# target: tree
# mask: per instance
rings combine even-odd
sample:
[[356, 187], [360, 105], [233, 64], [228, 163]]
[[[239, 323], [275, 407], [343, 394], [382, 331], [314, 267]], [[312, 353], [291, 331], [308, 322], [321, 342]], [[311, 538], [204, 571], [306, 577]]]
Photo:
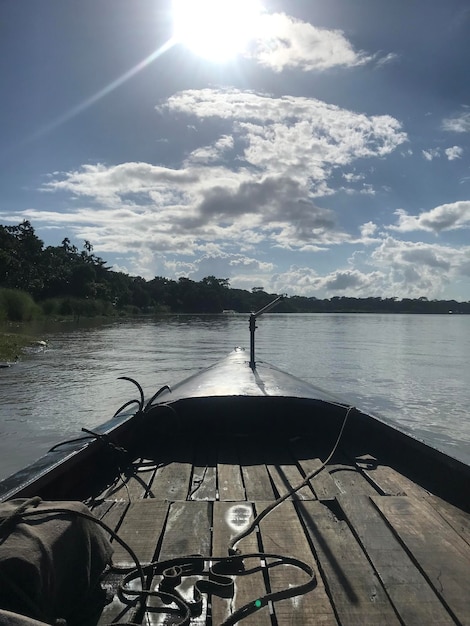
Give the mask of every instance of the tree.
[[39, 295], [43, 286], [42, 256], [43, 243], [36, 235], [34, 229], [29, 221], [25, 220], [18, 225], [2, 227], [1, 237], [2, 243], [2, 253], [0, 257], [0, 281], [3, 286], [23, 290], [34, 296]]

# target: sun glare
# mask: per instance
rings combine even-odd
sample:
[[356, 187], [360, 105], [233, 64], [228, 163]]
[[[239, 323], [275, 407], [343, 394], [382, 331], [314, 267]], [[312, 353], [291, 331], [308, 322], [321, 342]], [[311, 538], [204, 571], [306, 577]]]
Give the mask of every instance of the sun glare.
[[173, 0], [174, 40], [182, 44], [194, 53], [211, 61], [218, 62], [223, 62], [243, 53], [258, 35], [261, 15], [261, 4], [256, 0]]

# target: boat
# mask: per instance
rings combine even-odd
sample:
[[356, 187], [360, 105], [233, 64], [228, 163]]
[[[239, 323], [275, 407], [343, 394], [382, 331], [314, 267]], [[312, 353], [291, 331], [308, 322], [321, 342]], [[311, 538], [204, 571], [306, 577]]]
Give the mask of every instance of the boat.
[[[147, 398], [138, 382], [124, 376], [123, 384], [134, 386], [137, 395], [94, 431], [87, 430], [75, 439], [55, 446], [45, 456], [0, 483], [0, 625], [51, 624], [62, 617], [68, 625], [119, 624], [227, 625], [240, 623], [259, 626], [308, 625], [346, 626], [470, 624], [470, 467], [390, 424], [255, 357], [256, 318], [276, 304], [279, 299], [250, 316], [250, 350], [238, 348], [222, 360], [170, 388], [167, 384]], [[49, 525], [54, 529], [52, 547], [41, 537], [40, 564], [30, 573], [33, 550], [17, 557], [6, 574], [2, 551], [16, 532], [37, 534]], [[15, 606], [1, 589], [20, 586], [25, 567], [30, 577]], [[18, 569], [23, 574], [12, 583]]]

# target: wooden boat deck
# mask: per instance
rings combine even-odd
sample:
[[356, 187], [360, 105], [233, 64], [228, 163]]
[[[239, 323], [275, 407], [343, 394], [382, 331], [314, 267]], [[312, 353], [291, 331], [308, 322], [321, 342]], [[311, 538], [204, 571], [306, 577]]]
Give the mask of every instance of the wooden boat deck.
[[[318, 585], [306, 594], [265, 606], [243, 620], [243, 624], [260, 626], [309, 625], [379, 626], [432, 624], [441, 626], [470, 623], [470, 517], [387, 464], [375, 447], [370, 452], [348, 440], [343, 443], [325, 470], [261, 521], [257, 530], [238, 543], [241, 552], [273, 552], [301, 559], [313, 566]], [[159, 446], [148, 444], [144, 458], [137, 458], [127, 472], [88, 502], [94, 513], [115, 530], [132, 547], [143, 564], [191, 554], [226, 556], [228, 541], [269, 504], [297, 484], [322, 462], [329, 451], [313, 447], [318, 459], [306, 453], [313, 446], [300, 437], [288, 440], [255, 433], [234, 438], [202, 436]], [[234, 598], [206, 597], [202, 614], [191, 619], [191, 624], [218, 626], [245, 603], [263, 597], [266, 593], [304, 582], [307, 576], [289, 565], [268, 569], [264, 560], [251, 563], [256, 571], [246, 576], [237, 576]], [[103, 611], [100, 624], [134, 622], [135, 613], [116, 598]], [[170, 624], [178, 621], [167, 614], [147, 612], [142, 624]], [[121, 546], [115, 544], [114, 564], [131, 567], [131, 559]], [[105, 584], [114, 589], [123, 575], [110, 574]]]

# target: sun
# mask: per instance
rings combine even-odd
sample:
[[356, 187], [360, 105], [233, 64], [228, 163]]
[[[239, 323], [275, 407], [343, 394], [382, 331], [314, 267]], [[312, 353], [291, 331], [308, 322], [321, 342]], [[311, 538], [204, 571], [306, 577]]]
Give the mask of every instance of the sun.
[[259, 34], [262, 8], [258, 0], [173, 0], [173, 15], [174, 29], [173, 40], [185, 46], [195, 54], [214, 62], [224, 62], [244, 53], [250, 44]]

